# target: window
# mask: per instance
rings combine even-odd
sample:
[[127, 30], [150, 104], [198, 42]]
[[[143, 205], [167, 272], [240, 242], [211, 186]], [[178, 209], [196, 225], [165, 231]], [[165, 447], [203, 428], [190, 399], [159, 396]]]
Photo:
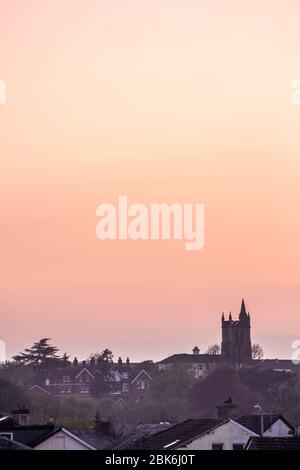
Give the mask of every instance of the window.
[[128, 372], [123, 372], [122, 375], [123, 379], [128, 379]]
[[123, 393], [127, 393], [129, 390], [128, 383], [123, 383], [122, 387], [122, 391]]
[[70, 377], [68, 376], [63, 376], [63, 383], [69, 383], [70, 381]]
[[48, 386], [50, 385], [50, 380], [47, 378], [45, 381], [45, 385]]
[[244, 445], [239, 443], [235, 443], [237, 444], [233, 444], [233, 450], [238, 450], [236, 451], [241, 450], [245, 449], [244, 448]]
[[224, 444], [222, 443], [220, 444], [212, 444], [212, 450], [216, 450], [218, 451], [223, 450], [223, 448]]

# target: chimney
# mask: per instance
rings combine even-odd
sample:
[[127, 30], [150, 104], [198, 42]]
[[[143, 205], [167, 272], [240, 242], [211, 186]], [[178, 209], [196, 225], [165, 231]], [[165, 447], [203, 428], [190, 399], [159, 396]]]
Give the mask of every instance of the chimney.
[[196, 345], [193, 349], [193, 355], [199, 355], [200, 351], [198, 347]]
[[12, 410], [11, 414], [13, 419], [18, 425], [23, 426], [27, 426], [29, 423], [29, 410], [24, 406], [17, 409], [13, 410]]
[[226, 400], [220, 404], [217, 405], [218, 417], [218, 419], [223, 421], [224, 420], [229, 419], [233, 417], [234, 410], [236, 409], [236, 405], [234, 405], [231, 398], [229, 396], [228, 400]]
[[119, 365], [122, 365], [122, 359], [123, 358], [119, 357], [118, 362]]
[[129, 365], [130, 361], [129, 357], [127, 357], [126, 362], [127, 365]]

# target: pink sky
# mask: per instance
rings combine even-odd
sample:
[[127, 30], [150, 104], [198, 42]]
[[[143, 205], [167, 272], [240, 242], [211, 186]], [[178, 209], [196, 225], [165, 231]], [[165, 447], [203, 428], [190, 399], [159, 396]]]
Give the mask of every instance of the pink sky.
[[[175, 352], [189, 352], [196, 343], [203, 353], [210, 343], [220, 341], [220, 316], [222, 311], [238, 313], [242, 295], [252, 316], [252, 338], [261, 343], [269, 357], [291, 356], [291, 340], [300, 339], [299, 298], [300, 252], [299, 246], [300, 108], [290, 103], [290, 81], [300, 78], [299, 1], [268, 1], [262, 2], [174, 0], [88, 0], [0, 0], [0, 78], [7, 83], [7, 104], [0, 107], [0, 215], [0, 291], [1, 339], [6, 341], [9, 356], [31, 345], [33, 341], [48, 336], [64, 351], [83, 357], [109, 346], [117, 357], [129, 355], [133, 360], [158, 359]], [[102, 202], [116, 202], [120, 194], [128, 195], [129, 202], [205, 203], [205, 248], [199, 252], [186, 252], [181, 241], [99, 241], [95, 236], [97, 206]]]

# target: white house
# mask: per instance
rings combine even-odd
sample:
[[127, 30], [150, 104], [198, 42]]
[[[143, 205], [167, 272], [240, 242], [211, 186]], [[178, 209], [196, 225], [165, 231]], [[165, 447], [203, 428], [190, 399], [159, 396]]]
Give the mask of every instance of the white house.
[[239, 418], [236, 421], [240, 424], [249, 429], [253, 431], [257, 434], [261, 436], [262, 433], [266, 437], [289, 437], [294, 434], [295, 430], [293, 426], [281, 415], [261, 414], [263, 415], [246, 415]]
[[[263, 435], [265, 437], [283, 438], [288, 439], [294, 435], [295, 431], [292, 425], [283, 417], [279, 415], [247, 415], [237, 419], [229, 417], [215, 419], [203, 418], [189, 419], [169, 427], [151, 436], [146, 436], [134, 443], [131, 443], [129, 449], [162, 450], [182, 450], [186, 451], [191, 450], [244, 450], [248, 441], [261, 437], [261, 431], [264, 430]], [[219, 406], [219, 413], [231, 411], [234, 407], [231, 400], [227, 400], [224, 404]]]
[[258, 436], [255, 432], [251, 431], [232, 419], [225, 420], [225, 422], [218, 424], [201, 435], [192, 437], [190, 441], [186, 441], [183, 445], [175, 448], [179, 450], [243, 450], [250, 436]]
[[57, 428], [55, 432], [44, 440], [34, 447], [34, 450], [95, 450], [97, 448], [84, 441], [74, 434], [66, 429], [62, 427], [63, 428]]

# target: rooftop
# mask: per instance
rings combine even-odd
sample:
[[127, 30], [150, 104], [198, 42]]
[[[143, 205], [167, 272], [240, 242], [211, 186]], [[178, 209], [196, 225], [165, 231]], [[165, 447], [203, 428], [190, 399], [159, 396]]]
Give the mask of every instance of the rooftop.
[[[235, 420], [240, 424], [245, 427], [259, 435], [261, 434], [261, 415], [245, 415]], [[272, 415], [268, 414], [263, 415], [264, 432], [274, 424], [277, 420], [281, 419], [290, 428], [292, 433], [294, 432], [294, 428], [283, 416], [276, 414]]]
[[168, 428], [149, 437], [136, 441], [133, 447], [127, 447], [133, 449], [144, 449], [151, 450], [166, 449], [171, 449], [178, 446], [178, 444], [182, 444], [206, 432], [222, 422], [221, 420], [201, 418], [199, 419], [189, 419]]
[[246, 446], [246, 450], [272, 450], [270, 451], [279, 450], [290, 450], [288, 451], [296, 450], [300, 450], [300, 437], [250, 437], [248, 442]]

